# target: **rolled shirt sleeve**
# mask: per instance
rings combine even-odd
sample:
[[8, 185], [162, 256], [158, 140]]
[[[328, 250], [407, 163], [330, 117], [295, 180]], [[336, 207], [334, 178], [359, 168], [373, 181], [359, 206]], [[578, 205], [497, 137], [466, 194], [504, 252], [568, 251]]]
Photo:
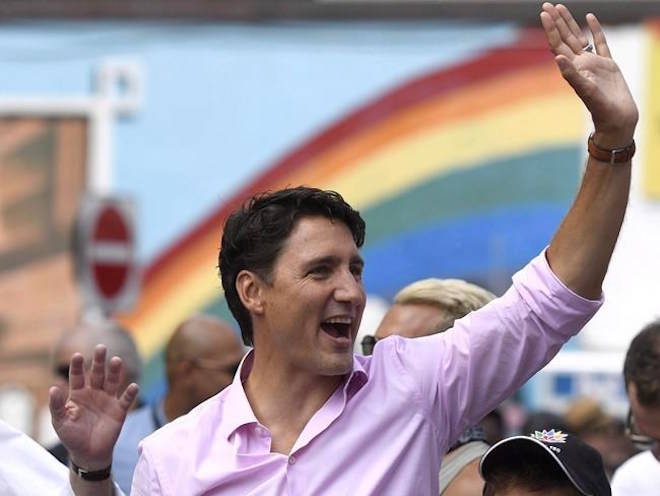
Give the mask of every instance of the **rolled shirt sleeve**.
[[553, 358], [565, 342], [582, 328], [601, 306], [603, 299], [589, 300], [578, 295], [565, 286], [551, 270], [543, 252], [513, 277], [513, 284], [503, 296], [456, 322], [453, 328], [444, 333], [416, 339], [393, 338], [389, 344], [394, 361], [399, 363], [404, 374], [408, 374], [417, 389], [420, 406], [443, 435], [442, 449], [447, 449], [465, 428], [478, 422], [502, 401], [507, 398]]

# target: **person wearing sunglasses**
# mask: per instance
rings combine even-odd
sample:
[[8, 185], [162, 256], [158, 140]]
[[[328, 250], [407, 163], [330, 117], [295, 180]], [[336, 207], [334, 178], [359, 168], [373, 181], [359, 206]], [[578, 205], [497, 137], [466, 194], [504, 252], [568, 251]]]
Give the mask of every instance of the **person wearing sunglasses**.
[[[108, 320], [100, 321], [83, 321], [74, 328], [64, 333], [57, 343], [53, 353], [53, 382], [59, 387], [69, 387], [70, 370], [69, 365], [71, 357], [75, 352], [83, 355], [85, 370], [90, 369], [96, 343], [104, 342], [110, 354], [120, 357], [123, 363], [122, 374], [119, 379], [119, 387], [125, 388], [132, 383], [140, 384], [142, 371], [142, 361], [131, 333], [115, 321]], [[113, 452], [112, 475], [117, 484], [126, 492], [130, 489], [134, 469], [137, 462], [137, 444], [155, 429], [151, 407], [138, 401], [130, 409]], [[48, 448], [49, 452], [65, 465], [69, 465], [71, 461], [66, 447], [60, 442]]]
[[[377, 342], [393, 335], [415, 338], [441, 333], [452, 327], [455, 321], [484, 306], [496, 297], [493, 293], [479, 286], [460, 279], [447, 279], [429, 278], [414, 282], [404, 287], [395, 295], [393, 304], [387, 311], [373, 336], [368, 334], [361, 342], [364, 355], [371, 355]], [[481, 425], [476, 425], [465, 430], [444, 456], [439, 474], [439, 494], [446, 496], [478, 496], [482, 495], [483, 483], [478, 468], [479, 459], [488, 448], [486, 435]]]
[[660, 494], [660, 320], [656, 320], [645, 327], [632, 341], [627, 352], [624, 364], [624, 379], [630, 405], [626, 420], [626, 432], [633, 443], [641, 452], [627, 461], [615, 472], [612, 482], [612, 491], [614, 496], [656, 496]]
[[[140, 441], [167, 423], [184, 414], [231, 383], [244, 352], [237, 334], [229, 324], [211, 315], [193, 315], [177, 327], [166, 345], [165, 360], [167, 383], [167, 392], [161, 401], [154, 405], [140, 404], [130, 410], [120, 433], [113, 453], [112, 476], [120, 488], [127, 494], [130, 490], [134, 470], [138, 459], [138, 445]], [[69, 374], [69, 360], [74, 353], [79, 352], [85, 357], [85, 369], [90, 367], [96, 343], [104, 343], [110, 355], [121, 357], [123, 365], [119, 388], [124, 389], [130, 384], [140, 382], [142, 363], [134, 341], [130, 333], [116, 323], [110, 322], [84, 323], [61, 338], [54, 352], [53, 369], [56, 385], [65, 384], [68, 388]], [[57, 444], [48, 450], [64, 464], [70, 463], [68, 453], [62, 444]]]
[[400, 290], [395, 296], [392, 305], [383, 317], [374, 335], [365, 335], [361, 342], [363, 355], [371, 355], [377, 342], [391, 335], [398, 335], [410, 338], [415, 338], [440, 333], [452, 327], [455, 321], [463, 317], [469, 313], [482, 307], [496, 297], [493, 293], [476, 285], [460, 279], [446, 279], [428, 278], [411, 283]]

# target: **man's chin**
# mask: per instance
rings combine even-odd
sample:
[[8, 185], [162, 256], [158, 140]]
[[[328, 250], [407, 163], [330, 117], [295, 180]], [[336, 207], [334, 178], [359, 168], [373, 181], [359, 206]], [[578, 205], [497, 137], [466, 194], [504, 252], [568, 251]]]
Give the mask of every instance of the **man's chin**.
[[334, 376], [345, 375], [351, 372], [353, 367], [353, 357], [352, 353], [342, 354], [338, 357], [337, 354], [331, 354], [334, 356], [326, 357], [322, 360], [321, 369], [321, 375], [328, 376]]

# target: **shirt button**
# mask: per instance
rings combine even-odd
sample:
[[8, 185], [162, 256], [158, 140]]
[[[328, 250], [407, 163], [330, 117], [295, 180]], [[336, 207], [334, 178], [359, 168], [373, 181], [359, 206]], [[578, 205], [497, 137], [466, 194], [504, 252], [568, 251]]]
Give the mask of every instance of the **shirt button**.
[[288, 459], [289, 466], [290, 465], [291, 465], [295, 464], [296, 460], [294, 456], [290, 456]]

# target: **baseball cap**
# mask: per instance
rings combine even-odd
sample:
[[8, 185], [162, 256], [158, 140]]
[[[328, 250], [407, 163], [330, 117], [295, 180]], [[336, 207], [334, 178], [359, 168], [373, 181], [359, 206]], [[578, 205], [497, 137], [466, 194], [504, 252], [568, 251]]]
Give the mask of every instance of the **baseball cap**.
[[479, 470], [484, 480], [488, 480], [489, 475], [494, 468], [503, 464], [511, 465], [522, 464], [528, 455], [541, 453], [547, 456], [548, 462], [556, 464], [564, 473], [577, 490], [586, 496], [611, 496], [611, 491], [600, 454], [595, 449], [581, 441], [578, 437], [555, 429], [535, 431], [528, 436], [521, 435], [507, 438], [493, 445], [483, 456], [480, 462]]

